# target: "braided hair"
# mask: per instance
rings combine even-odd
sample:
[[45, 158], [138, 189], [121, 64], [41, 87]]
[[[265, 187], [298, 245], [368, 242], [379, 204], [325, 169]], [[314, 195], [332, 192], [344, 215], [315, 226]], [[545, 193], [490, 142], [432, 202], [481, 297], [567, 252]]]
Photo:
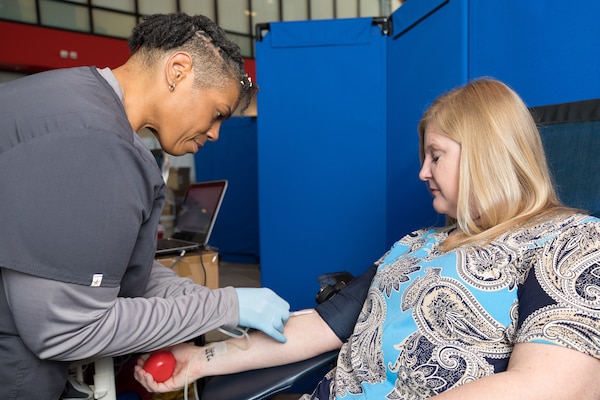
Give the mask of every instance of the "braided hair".
[[206, 16], [201, 15], [191, 16], [184, 13], [157, 14], [144, 17], [141, 23], [134, 28], [131, 35], [128, 39], [128, 45], [132, 55], [140, 53], [150, 64], [167, 51], [176, 49], [189, 52], [194, 60], [194, 73], [197, 78], [195, 83], [201, 87], [223, 87], [228, 80], [233, 80], [240, 83], [240, 100], [242, 111], [246, 108], [258, 89], [248, 76], [244, 69], [244, 60], [240, 52], [240, 47], [226, 37], [225, 32]]

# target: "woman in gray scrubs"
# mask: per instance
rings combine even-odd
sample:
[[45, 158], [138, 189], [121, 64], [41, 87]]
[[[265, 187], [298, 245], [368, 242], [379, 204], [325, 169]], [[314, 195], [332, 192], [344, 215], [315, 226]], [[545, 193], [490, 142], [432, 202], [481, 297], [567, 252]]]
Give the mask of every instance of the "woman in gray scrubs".
[[221, 123], [241, 105], [243, 109], [257, 90], [243, 69], [239, 47], [225, 38], [224, 32], [206, 17], [174, 14], [149, 16], [133, 30], [129, 43], [132, 54], [127, 62], [114, 70], [84, 67], [43, 72], [0, 85], [0, 287], [0, 399], [57, 399], [65, 386], [70, 361], [151, 351], [189, 340], [218, 327], [240, 325], [258, 329], [283, 342], [283, 325], [289, 317], [289, 304], [267, 288], [210, 290], [181, 277], [154, 261], [158, 224], [165, 198], [165, 187], [157, 162], [135, 133], [146, 127], [153, 132], [166, 152], [175, 155], [197, 152], [207, 141], [217, 140]]

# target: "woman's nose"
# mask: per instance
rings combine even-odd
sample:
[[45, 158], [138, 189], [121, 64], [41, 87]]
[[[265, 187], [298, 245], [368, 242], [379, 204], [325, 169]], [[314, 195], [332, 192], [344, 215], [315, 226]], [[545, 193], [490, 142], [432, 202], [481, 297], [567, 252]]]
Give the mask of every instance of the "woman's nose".
[[221, 124], [219, 121], [218, 123], [216, 123], [211, 127], [207, 133], [207, 139], [210, 141], [217, 141], [219, 137], [219, 132]]
[[427, 162], [425, 161], [424, 161], [419, 172], [419, 179], [423, 181], [428, 181], [426, 180], [430, 179], [430, 170]]

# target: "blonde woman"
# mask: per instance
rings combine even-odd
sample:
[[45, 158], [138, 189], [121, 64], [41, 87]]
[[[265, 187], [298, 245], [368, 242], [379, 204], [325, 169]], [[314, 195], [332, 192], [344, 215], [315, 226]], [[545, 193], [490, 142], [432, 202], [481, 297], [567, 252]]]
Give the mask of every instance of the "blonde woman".
[[[449, 217], [448, 227], [420, 229], [402, 238], [380, 259], [357, 320], [349, 313], [345, 316], [355, 327], [347, 337], [337, 334], [339, 325], [321, 305], [312, 313], [291, 318], [284, 330], [289, 342], [280, 345], [260, 334], [253, 335], [247, 349], [235, 340], [199, 348], [184, 345], [173, 349], [180, 365], [175, 377], [160, 386], [138, 368], [135, 375], [148, 389], [159, 391], [181, 386], [186, 381], [209, 375], [222, 374], [294, 361], [342, 346], [336, 367], [327, 374], [312, 394], [302, 399], [554, 399], [600, 399], [600, 273], [600, 220], [561, 205], [553, 189], [539, 133], [525, 104], [514, 91], [499, 81], [480, 78], [439, 97], [425, 113], [419, 125], [422, 165], [419, 175], [432, 192], [434, 210]], [[334, 308], [343, 309], [343, 302], [338, 302]]]

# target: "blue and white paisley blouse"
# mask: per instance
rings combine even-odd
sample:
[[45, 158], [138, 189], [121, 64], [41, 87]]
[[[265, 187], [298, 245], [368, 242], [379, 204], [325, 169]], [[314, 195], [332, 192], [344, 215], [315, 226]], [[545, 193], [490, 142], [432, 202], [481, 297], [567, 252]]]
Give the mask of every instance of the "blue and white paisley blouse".
[[473, 380], [505, 370], [514, 344], [521, 342], [548, 343], [572, 348], [600, 359], [600, 219], [583, 215], [549, 219], [532, 227], [505, 233], [484, 247], [463, 246], [448, 252], [439, 251], [439, 246], [451, 230], [420, 230], [402, 238], [383, 256], [352, 335], [342, 347], [336, 368], [329, 372], [311, 396], [305, 394], [304, 399], [425, 399]]

